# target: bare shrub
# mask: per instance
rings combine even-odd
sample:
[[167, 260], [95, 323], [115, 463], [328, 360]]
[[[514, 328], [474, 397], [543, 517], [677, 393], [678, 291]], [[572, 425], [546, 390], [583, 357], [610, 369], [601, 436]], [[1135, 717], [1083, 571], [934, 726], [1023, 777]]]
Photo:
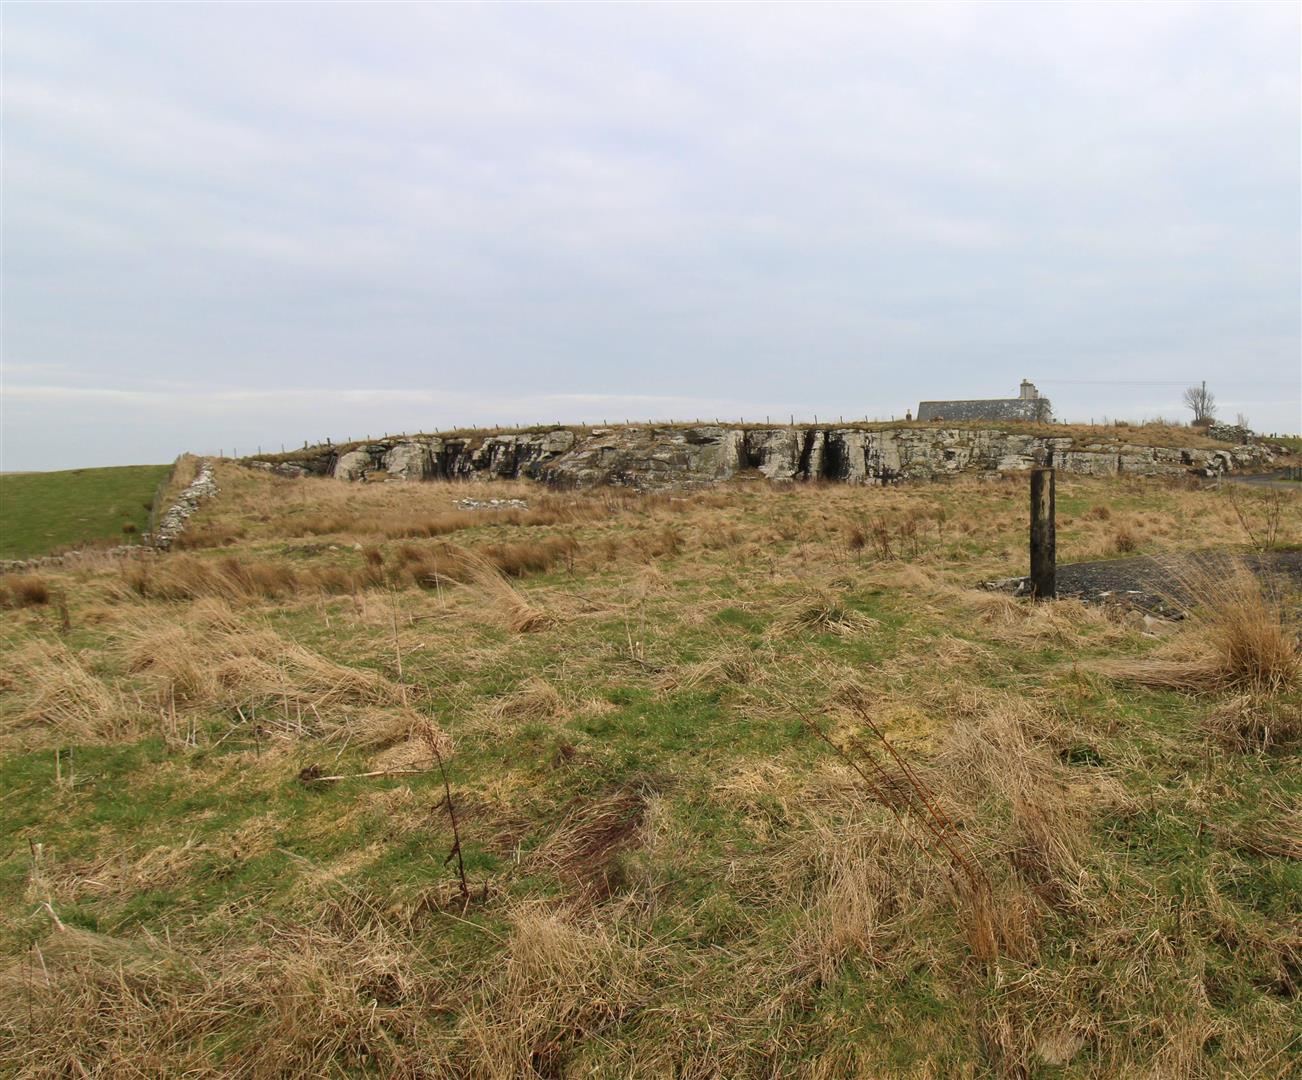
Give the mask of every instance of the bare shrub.
[[1113, 533], [1110, 546], [1112, 552], [1119, 555], [1130, 554], [1136, 551], [1139, 546], [1139, 539], [1129, 527], [1121, 526]]
[[1284, 513], [1290, 497], [1275, 488], [1259, 494], [1247, 494], [1232, 485], [1228, 487], [1229, 500], [1239, 523], [1253, 548], [1259, 551], [1269, 551], [1279, 546], [1285, 518]]

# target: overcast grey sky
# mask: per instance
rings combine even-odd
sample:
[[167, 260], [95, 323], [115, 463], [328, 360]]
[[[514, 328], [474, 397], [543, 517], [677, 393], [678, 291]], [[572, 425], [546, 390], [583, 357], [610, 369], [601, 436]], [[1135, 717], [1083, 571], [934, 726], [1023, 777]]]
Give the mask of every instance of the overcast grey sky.
[[241, 450], [470, 424], [648, 418], [901, 415], [921, 398], [1011, 395], [1024, 375], [1038, 382], [1064, 418], [1180, 416], [1180, 385], [1205, 378], [1229, 415], [1242, 410], [1261, 430], [1299, 430], [1302, 374], [1302, 120], [1298, 4], [604, 5], [23, 4], [3, 5], [3, 470], [170, 460], [179, 451]]

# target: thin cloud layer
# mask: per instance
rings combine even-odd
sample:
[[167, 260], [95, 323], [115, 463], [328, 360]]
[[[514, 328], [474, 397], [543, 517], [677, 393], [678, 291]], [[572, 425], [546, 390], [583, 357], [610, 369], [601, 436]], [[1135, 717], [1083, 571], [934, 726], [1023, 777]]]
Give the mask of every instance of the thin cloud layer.
[[575, 5], [9, 5], [4, 6], [4, 469], [166, 459], [179, 452], [476, 423], [712, 416], [893, 416], [932, 396], [1003, 395], [1031, 376], [1069, 417], [1178, 415], [1181, 382], [1207, 378], [1224, 404], [1266, 430], [1298, 429], [1301, 333], [1298, 14], [1296, 5]]

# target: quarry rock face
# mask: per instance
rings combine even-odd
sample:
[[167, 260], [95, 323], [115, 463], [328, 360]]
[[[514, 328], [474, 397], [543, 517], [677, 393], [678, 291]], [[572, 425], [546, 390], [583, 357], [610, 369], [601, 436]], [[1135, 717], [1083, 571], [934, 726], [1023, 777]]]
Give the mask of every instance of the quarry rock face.
[[382, 457], [382, 466], [389, 476], [407, 480], [426, 480], [434, 474], [432, 442], [441, 442], [441, 440], [431, 440], [426, 442], [410, 441], [399, 442], [384, 453]]
[[374, 461], [369, 451], [359, 449], [345, 453], [338, 458], [334, 465], [333, 474], [338, 479], [353, 481], [362, 479], [367, 472], [376, 467]]
[[1272, 462], [1271, 448], [1259, 443], [1214, 449], [1151, 446], [1093, 435], [1088, 439], [958, 426], [848, 427], [799, 426], [734, 428], [719, 425], [665, 426], [549, 430], [476, 436], [404, 436], [345, 447], [319, 447], [279, 460], [247, 460], [246, 465], [289, 476], [326, 475], [353, 482], [380, 472], [388, 480], [414, 481], [443, 478], [530, 478], [560, 487], [623, 486], [643, 489], [704, 486], [749, 473], [778, 483], [822, 479], [871, 485], [934, 480], [962, 474], [994, 474], [1027, 470], [1038, 464], [1049, 464], [1066, 473], [1093, 476], [1218, 476]]

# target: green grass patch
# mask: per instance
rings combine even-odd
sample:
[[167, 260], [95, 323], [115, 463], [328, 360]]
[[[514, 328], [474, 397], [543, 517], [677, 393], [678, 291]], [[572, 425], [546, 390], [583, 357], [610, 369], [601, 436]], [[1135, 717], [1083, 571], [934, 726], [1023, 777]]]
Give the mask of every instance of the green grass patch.
[[147, 530], [150, 509], [157, 488], [166, 480], [170, 465], [142, 465], [0, 475], [0, 558], [27, 558], [97, 541], [131, 542]]

